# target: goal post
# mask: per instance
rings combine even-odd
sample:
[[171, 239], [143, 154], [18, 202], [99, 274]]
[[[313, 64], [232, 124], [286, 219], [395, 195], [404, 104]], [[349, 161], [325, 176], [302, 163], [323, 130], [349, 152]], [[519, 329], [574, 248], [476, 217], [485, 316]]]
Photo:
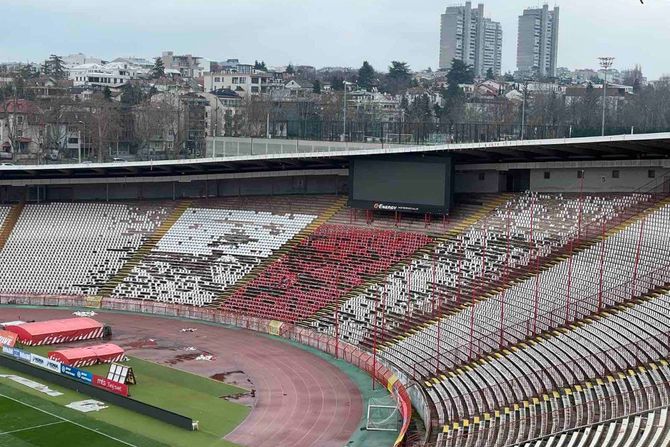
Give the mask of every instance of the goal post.
[[368, 403], [366, 429], [370, 431], [388, 431], [397, 432], [400, 428], [401, 417], [397, 402], [393, 396], [389, 396], [385, 398], [371, 398]]

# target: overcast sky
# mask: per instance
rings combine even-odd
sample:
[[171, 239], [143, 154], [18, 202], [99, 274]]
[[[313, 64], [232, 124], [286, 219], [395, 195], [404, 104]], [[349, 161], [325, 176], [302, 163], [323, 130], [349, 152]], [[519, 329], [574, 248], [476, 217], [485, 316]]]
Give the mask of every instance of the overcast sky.
[[[438, 59], [439, 21], [445, 7], [459, 1], [427, 0], [106, 0], [0, 0], [0, 61], [41, 61], [53, 53], [64, 55], [79, 52], [107, 59], [123, 56], [155, 57], [165, 50], [202, 56], [215, 60], [238, 58], [243, 61], [265, 60], [268, 65], [305, 64], [320, 66], [358, 66], [366, 59], [378, 70], [386, 69], [391, 60], [407, 61], [413, 69], [436, 68]], [[556, 0], [556, 4], [561, 7], [559, 65], [574, 68], [596, 67], [598, 55], [616, 56], [615, 68], [623, 69], [639, 62], [650, 80], [670, 71], [670, 0], [645, 0], [645, 6], [637, 0]], [[518, 16], [525, 7], [542, 5], [538, 0], [485, 0], [486, 16], [502, 23], [504, 36], [503, 71], [514, 71], [516, 60], [516, 40]]]

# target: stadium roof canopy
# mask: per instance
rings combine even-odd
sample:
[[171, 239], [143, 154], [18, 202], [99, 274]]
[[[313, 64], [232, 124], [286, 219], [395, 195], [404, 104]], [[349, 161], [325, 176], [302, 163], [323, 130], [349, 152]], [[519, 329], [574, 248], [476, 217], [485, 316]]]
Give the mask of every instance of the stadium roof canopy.
[[174, 160], [96, 163], [0, 166], [0, 185], [2, 180], [73, 179], [140, 177], [153, 178], [210, 174], [249, 173], [271, 171], [338, 169], [348, 168], [350, 159], [365, 156], [389, 156], [401, 154], [450, 155], [457, 164], [500, 163], [562, 161], [643, 159], [669, 158], [670, 154], [670, 133], [647, 134], [559, 139], [512, 141], [401, 147], [397, 146], [347, 150], [339, 149], [331, 151], [232, 156], [209, 158]]

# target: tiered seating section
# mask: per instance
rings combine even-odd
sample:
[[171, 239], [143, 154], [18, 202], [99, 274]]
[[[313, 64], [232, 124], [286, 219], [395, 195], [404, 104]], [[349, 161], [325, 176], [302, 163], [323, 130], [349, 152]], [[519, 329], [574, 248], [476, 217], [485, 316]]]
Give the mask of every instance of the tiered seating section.
[[4, 222], [11, 209], [11, 206], [6, 206], [0, 205], [0, 228], [2, 228]]
[[[438, 323], [421, 330], [390, 347], [383, 354], [388, 360], [414, 369], [420, 375], [427, 375], [443, 369], [449, 369], [562, 324], [598, 311], [601, 289], [604, 306], [610, 306], [626, 299], [647, 293], [649, 289], [663, 284], [665, 272], [670, 265], [670, 252], [667, 248], [667, 240], [670, 227], [670, 205], [664, 205], [652, 214], [604, 240], [537, 275], [500, 292], [494, 296], [444, 318]], [[437, 365], [438, 329], [440, 333], [441, 364]], [[616, 286], [626, 282], [630, 285], [619, 290]], [[654, 278], [652, 274], [660, 269], [658, 277]], [[503, 346], [499, 345], [502, 331]], [[602, 259], [602, 287], [600, 280]]]
[[95, 295], [100, 287], [121, 268], [124, 263], [142, 243], [145, 237], [151, 234], [169, 212], [169, 206], [101, 203], [52, 203], [46, 204], [26, 205], [0, 255], [2, 270], [0, 277], [0, 293], [26, 293], [76, 295], [86, 294]]
[[222, 304], [222, 309], [273, 319], [294, 322], [310, 317], [319, 310], [333, 303], [352, 289], [369, 280], [395, 263], [406, 258], [432, 240], [427, 235], [405, 232], [372, 230], [341, 225], [323, 225], [309, 238], [267, 268], [253, 281], [235, 293]]
[[317, 216], [302, 214], [274, 214], [269, 212], [210, 208], [189, 208], [173, 226], [152, 251], [112, 293], [116, 297], [151, 300], [200, 306], [212, 303], [214, 299], [308, 225]]
[[[225, 311], [310, 326], [335, 336], [335, 320], [341, 339], [372, 350], [373, 341], [381, 361], [420, 381], [434, 414], [432, 444], [440, 447], [477, 446], [670, 446], [670, 367], [666, 359], [670, 356], [670, 249], [670, 204], [645, 194], [576, 197], [527, 193], [523, 195], [491, 198], [485, 217], [475, 220], [476, 210], [461, 210], [463, 218], [427, 224], [419, 219], [366, 221], [364, 214], [354, 218], [346, 208], [325, 225], [320, 224], [341, 207], [334, 197], [235, 198], [195, 201], [180, 215], [186, 204], [57, 203], [25, 206], [0, 254], [0, 293], [96, 294], [103, 288], [114, 297], [216, 307]], [[0, 227], [11, 209], [0, 205]], [[603, 233], [581, 233], [597, 225]]]
[[[471, 300], [473, 295], [482, 295], [493, 288], [492, 283], [508, 282], [514, 278], [514, 273], [528, 275], [529, 265], [540, 257], [546, 257], [576, 236], [579, 230], [598, 222], [611, 220], [633, 205], [650, 200], [648, 196], [640, 195], [568, 197], [528, 193], [509, 200], [485, 218], [478, 221], [464, 232], [443, 237], [432, 251], [412, 260], [409, 264], [392, 272], [385, 280], [351, 297], [340, 309], [340, 332], [345, 340], [356, 343], [364, 342], [366, 346], [371, 347], [370, 328], [374, 319], [381, 316], [381, 308], [384, 303], [387, 334], [401, 334], [413, 326], [422, 324], [441, 307], [449, 308]], [[324, 331], [334, 334], [334, 321], [324, 318], [311, 324]]]
[[[670, 318], [667, 311], [670, 301], [670, 295], [660, 295], [636, 301], [636, 305], [597, 318], [568, 330], [562, 330], [499, 356], [490, 357], [475, 367], [451, 373], [427, 388], [435, 402], [449, 403], [437, 407], [442, 420], [452, 421], [439, 437], [438, 445], [450, 446], [465, 445], [502, 446], [521, 443], [525, 440], [551, 436], [580, 427], [585, 427], [640, 412], [667, 407], [670, 403], [670, 369], [665, 358], [669, 356]], [[603, 443], [594, 445], [619, 445], [612, 442], [625, 436], [627, 432], [602, 433], [608, 424], [588, 430]], [[667, 425], [667, 410], [663, 410], [661, 425]], [[552, 436], [556, 442], [562, 436]], [[650, 440], [654, 434], [646, 433]], [[644, 445], [660, 445], [653, 442]]]
[[514, 447], [564, 447], [573, 446], [596, 447], [614, 447], [618, 446], [639, 447], [648, 447], [653, 446], [668, 447], [670, 443], [670, 421], [668, 417], [669, 408], [665, 407], [652, 411], [639, 413], [624, 417], [600, 424], [590, 425], [534, 440], [518, 444]]

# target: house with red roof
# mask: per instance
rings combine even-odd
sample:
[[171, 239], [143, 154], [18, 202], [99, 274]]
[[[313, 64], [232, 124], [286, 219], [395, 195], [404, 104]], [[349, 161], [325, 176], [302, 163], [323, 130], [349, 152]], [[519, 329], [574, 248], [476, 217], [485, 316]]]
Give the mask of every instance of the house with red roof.
[[34, 102], [24, 99], [8, 99], [0, 104], [0, 159], [20, 159], [33, 158], [39, 154], [43, 142], [45, 129], [44, 113]]

